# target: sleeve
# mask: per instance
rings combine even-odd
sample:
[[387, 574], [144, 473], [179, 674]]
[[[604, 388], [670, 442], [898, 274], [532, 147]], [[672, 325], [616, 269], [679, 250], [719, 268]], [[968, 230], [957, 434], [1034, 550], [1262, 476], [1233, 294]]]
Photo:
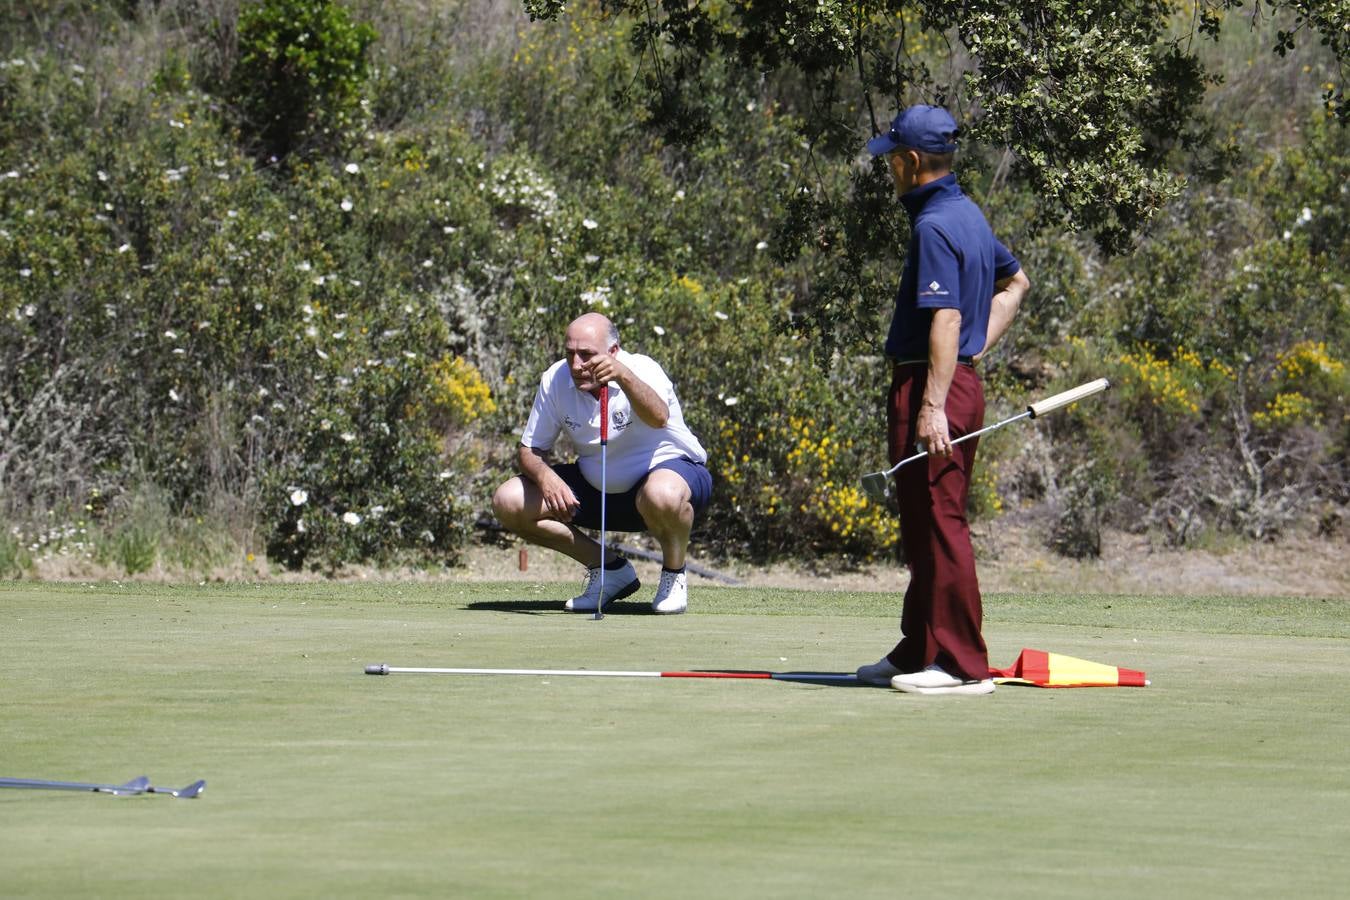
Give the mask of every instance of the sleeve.
[[918, 256], [916, 268], [917, 307], [929, 309], [960, 308], [960, 264], [955, 249], [945, 235], [936, 228], [919, 226], [917, 246]]
[[562, 425], [546, 395], [546, 384], [549, 376], [547, 374], [538, 388], [529, 417], [519, 442], [524, 446], [531, 447], [544, 451], [551, 450], [561, 431]]
[[1011, 277], [1021, 270], [1020, 263], [1001, 242], [995, 239], [994, 244], [994, 262], [995, 280], [999, 281]]
[[660, 363], [648, 356], [644, 356], [640, 354], [630, 354], [623, 360], [637, 377], [642, 382], [656, 392], [656, 396], [666, 401], [667, 407], [675, 404], [675, 386]]

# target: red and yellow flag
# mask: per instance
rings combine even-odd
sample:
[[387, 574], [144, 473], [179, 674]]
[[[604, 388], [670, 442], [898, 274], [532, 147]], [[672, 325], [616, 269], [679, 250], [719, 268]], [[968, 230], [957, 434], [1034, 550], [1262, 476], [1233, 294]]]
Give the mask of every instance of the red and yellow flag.
[[995, 682], [1006, 684], [1021, 684], [1043, 687], [1102, 687], [1129, 686], [1140, 687], [1149, 685], [1144, 672], [1097, 663], [1061, 654], [1025, 648], [1012, 666], [1005, 669], [990, 668], [990, 673]]

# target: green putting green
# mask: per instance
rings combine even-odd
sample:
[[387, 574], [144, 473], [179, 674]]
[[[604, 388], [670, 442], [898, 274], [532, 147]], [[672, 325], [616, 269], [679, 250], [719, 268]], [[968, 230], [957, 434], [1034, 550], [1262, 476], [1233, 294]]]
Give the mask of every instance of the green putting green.
[[881, 689], [760, 681], [482, 676], [365, 676], [364, 665], [524, 668], [848, 670], [877, 658], [896, 634], [897, 597], [693, 586], [689, 616], [644, 615], [644, 603], [623, 603], [602, 622], [559, 612], [564, 586], [532, 584], [0, 584], [0, 777], [119, 783], [143, 774], [162, 787], [208, 780], [199, 800], [0, 789], [0, 894], [16, 897], [902, 897], [1343, 897], [1350, 866], [1350, 600], [993, 596], [986, 599], [986, 635], [994, 665], [1009, 665], [1024, 646], [1147, 671], [1151, 688], [1052, 690], [1004, 686], [991, 697], [923, 698]]

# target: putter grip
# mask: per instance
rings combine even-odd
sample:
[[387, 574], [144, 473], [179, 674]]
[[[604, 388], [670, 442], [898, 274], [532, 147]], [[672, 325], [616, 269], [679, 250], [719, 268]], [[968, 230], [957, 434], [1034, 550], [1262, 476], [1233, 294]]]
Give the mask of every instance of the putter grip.
[[365, 674], [370, 675], [388, 675], [388, 664], [378, 664], [376, 665], [369, 665], [365, 667]]
[[609, 395], [610, 383], [607, 382], [602, 385], [599, 399], [600, 405], [600, 440], [602, 444], [607, 442], [609, 427]]
[[1110, 386], [1108, 379], [1102, 378], [1052, 396], [1028, 406], [1028, 411], [1033, 419], [1105, 390]]

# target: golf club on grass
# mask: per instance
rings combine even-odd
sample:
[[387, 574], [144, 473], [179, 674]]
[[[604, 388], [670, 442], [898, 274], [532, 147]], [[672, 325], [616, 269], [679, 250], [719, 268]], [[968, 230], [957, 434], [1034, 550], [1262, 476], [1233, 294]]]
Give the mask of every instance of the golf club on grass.
[[49, 790], [82, 791], [112, 794], [118, 796], [128, 796], [154, 793], [165, 794], [182, 799], [189, 799], [197, 797], [204, 791], [206, 784], [205, 780], [199, 780], [186, 787], [179, 789], [160, 788], [151, 784], [147, 776], [140, 776], [120, 785], [10, 778], [0, 778], [0, 788], [40, 789]]
[[[1024, 412], [951, 441], [955, 445], [1024, 418], [1035, 418], [1106, 390], [1110, 385], [1108, 379], [1100, 378], [1029, 405]], [[861, 479], [862, 488], [869, 498], [879, 503], [885, 503], [890, 494], [890, 479], [902, 466], [928, 456], [928, 451], [923, 451], [904, 459], [885, 471], [866, 474]]]
[[600, 455], [601, 459], [600, 546], [599, 591], [593, 619], [600, 620], [604, 618], [604, 579], [606, 568], [605, 552], [606, 538], [606, 509], [607, 487], [606, 458], [609, 418], [609, 395], [610, 383], [604, 381], [601, 385], [600, 398]]

